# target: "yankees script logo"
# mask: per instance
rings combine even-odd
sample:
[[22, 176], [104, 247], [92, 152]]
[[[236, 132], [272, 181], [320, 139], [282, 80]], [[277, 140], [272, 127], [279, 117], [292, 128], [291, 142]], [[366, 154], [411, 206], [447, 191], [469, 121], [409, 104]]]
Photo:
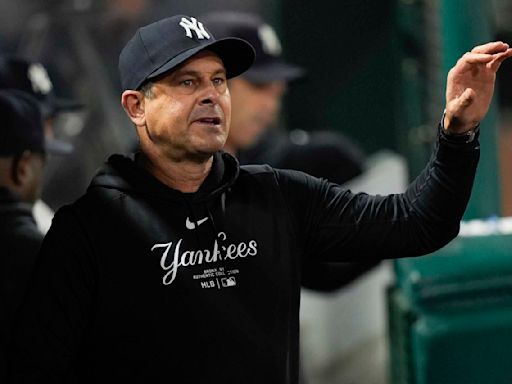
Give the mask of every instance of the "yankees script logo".
[[184, 28], [186, 32], [186, 36], [193, 39], [192, 32], [194, 30], [198, 39], [210, 39], [210, 36], [204, 28], [203, 24], [193, 17], [190, 18], [190, 20], [184, 17], [183, 16], [179, 24], [179, 25]]
[[[163, 249], [163, 253], [160, 260], [160, 265], [165, 272], [162, 281], [164, 285], [168, 285], [172, 284], [176, 277], [179, 268], [197, 265], [214, 263], [218, 261], [234, 260], [240, 258], [244, 258], [257, 255], [257, 242], [251, 239], [248, 243], [242, 242], [235, 244], [223, 245], [219, 246], [217, 239], [214, 242], [212, 251], [208, 249], [200, 250], [186, 250], [182, 252], [181, 247], [183, 239], [179, 239], [176, 243], [171, 242], [167, 243], [154, 244], [150, 251], [158, 249]], [[224, 232], [219, 232], [217, 238], [224, 241], [228, 238]]]

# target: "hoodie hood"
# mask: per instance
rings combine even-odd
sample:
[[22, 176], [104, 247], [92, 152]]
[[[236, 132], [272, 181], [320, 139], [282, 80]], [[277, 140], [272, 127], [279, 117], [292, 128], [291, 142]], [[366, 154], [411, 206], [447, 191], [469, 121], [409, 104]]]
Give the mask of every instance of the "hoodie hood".
[[184, 193], [169, 187], [162, 183], [146, 170], [137, 164], [135, 160], [138, 154], [133, 154], [129, 156], [119, 155], [112, 155], [107, 162], [98, 172], [90, 184], [89, 189], [102, 188], [116, 190], [127, 193], [146, 195], [167, 199], [182, 201], [185, 196], [190, 202], [196, 203], [210, 200], [223, 193], [234, 183], [238, 176], [239, 172], [239, 165], [237, 160], [229, 154], [224, 152], [216, 152], [213, 157], [213, 163], [210, 172], [197, 192], [193, 193]]

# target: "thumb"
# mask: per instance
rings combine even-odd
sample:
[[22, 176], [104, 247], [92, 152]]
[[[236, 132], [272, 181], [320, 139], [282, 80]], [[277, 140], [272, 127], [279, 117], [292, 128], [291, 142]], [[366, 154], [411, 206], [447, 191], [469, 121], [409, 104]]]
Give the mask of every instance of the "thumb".
[[460, 127], [462, 132], [473, 127], [468, 127], [466, 129], [465, 125], [470, 124], [474, 125], [474, 122], [469, 122], [469, 116], [467, 116], [466, 109], [472, 105], [476, 98], [476, 92], [471, 88], [466, 88], [462, 94], [447, 104], [445, 112], [445, 128], [452, 130], [459, 130]]
[[466, 88], [462, 94], [457, 98], [457, 102], [455, 106], [456, 112], [461, 112], [463, 111], [472, 104], [476, 96], [476, 95], [475, 91], [471, 88]]

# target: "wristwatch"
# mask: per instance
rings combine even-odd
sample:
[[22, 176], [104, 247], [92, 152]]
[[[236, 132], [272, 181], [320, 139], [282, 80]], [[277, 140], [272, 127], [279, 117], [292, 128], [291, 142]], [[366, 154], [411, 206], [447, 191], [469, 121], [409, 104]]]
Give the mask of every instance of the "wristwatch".
[[452, 132], [444, 128], [444, 122], [445, 112], [444, 112], [440, 123], [440, 127], [441, 137], [450, 142], [455, 143], [470, 143], [474, 141], [477, 136], [479, 132], [480, 126], [480, 122], [473, 128], [467, 131], [460, 133]]

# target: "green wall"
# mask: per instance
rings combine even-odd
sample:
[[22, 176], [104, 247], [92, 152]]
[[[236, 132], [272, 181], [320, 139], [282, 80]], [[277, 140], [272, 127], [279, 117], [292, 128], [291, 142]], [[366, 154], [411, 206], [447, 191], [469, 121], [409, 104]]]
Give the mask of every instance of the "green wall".
[[360, 144], [367, 153], [383, 148], [396, 149], [396, 136], [395, 85], [399, 79], [395, 41], [394, 0], [373, 1], [363, 0], [343, 1], [319, 0], [314, 3], [288, 0], [283, 0], [281, 4], [281, 28], [285, 53], [289, 60], [305, 67], [308, 71], [308, 77], [303, 81], [293, 85], [287, 97], [286, 112], [288, 127], [308, 130], [327, 129], [339, 130]]

